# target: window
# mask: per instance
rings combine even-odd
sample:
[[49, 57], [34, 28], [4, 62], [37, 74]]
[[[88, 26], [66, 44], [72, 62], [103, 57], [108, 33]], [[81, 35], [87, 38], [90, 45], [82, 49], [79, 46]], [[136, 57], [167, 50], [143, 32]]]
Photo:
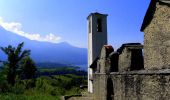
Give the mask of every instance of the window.
[[88, 29], [90, 30], [88, 30], [90, 34], [91, 32], [91, 20], [89, 20], [88, 28], [89, 27]]
[[131, 66], [130, 70], [132, 71], [133, 70], [139, 70], [144, 69], [144, 63], [143, 58], [142, 49], [131, 49]]
[[102, 32], [102, 19], [98, 18], [97, 21], [97, 32]]

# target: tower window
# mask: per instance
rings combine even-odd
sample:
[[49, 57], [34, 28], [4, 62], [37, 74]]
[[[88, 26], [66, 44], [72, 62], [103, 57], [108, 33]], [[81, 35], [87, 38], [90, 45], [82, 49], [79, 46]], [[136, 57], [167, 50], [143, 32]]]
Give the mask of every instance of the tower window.
[[89, 23], [88, 28], [89, 33], [91, 33], [91, 21], [89, 19]]
[[97, 32], [102, 32], [102, 19], [98, 18], [97, 21]]

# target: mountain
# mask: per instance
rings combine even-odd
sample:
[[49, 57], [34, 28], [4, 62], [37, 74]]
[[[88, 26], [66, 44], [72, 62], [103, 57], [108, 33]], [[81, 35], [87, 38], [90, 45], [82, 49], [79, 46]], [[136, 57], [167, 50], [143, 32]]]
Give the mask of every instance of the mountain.
[[[11, 32], [7, 31], [1, 27], [0, 28], [0, 46], [3, 47], [10, 45], [15, 46], [17, 46], [19, 43], [24, 42], [24, 49], [28, 49], [31, 50], [31, 58], [37, 63], [42, 63], [46, 62], [53, 63], [67, 64], [72, 65], [87, 64], [87, 49], [83, 48], [80, 48], [73, 46], [66, 42], [57, 43], [41, 42], [33, 40], [30, 40], [24, 37], [18, 35]], [[7, 57], [2, 52], [0, 49], [0, 59], [4, 59], [3, 60]]]

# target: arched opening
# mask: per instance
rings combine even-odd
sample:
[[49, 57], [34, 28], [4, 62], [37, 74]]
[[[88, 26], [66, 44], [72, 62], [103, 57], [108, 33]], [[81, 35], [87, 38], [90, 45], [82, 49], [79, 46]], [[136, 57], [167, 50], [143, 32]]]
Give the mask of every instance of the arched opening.
[[102, 20], [103, 19], [99, 18], [97, 20], [97, 32], [102, 32]]
[[111, 78], [108, 78], [107, 83], [107, 100], [114, 100], [114, 94], [113, 83]]

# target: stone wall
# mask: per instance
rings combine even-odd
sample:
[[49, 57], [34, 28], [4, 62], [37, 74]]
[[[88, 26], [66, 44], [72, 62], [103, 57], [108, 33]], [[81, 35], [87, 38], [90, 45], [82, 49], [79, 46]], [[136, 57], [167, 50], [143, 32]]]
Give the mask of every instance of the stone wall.
[[[135, 71], [122, 73], [118, 72], [114, 72], [109, 75], [103, 74], [97, 74], [97, 72], [94, 76], [95, 80], [94, 81], [94, 94], [95, 100], [169, 100], [170, 96], [170, 70], [160, 70], [158, 71]], [[112, 84], [108, 84], [107, 81], [110, 78], [112, 80]], [[113, 91], [109, 98], [108, 92], [110, 95], [110, 91]], [[113, 99], [108, 99], [111, 97]]]
[[145, 69], [155, 69], [170, 68], [170, 48], [170, 4], [168, 4], [157, 2], [155, 10], [155, 13], [153, 13], [153, 18], [149, 25], [144, 29], [144, 63]]
[[[152, 70], [144, 70], [143, 67], [142, 45], [137, 43], [130, 43], [128, 44], [123, 44], [121, 48], [117, 50], [117, 52], [111, 51], [113, 52], [108, 52], [109, 49], [104, 49], [102, 50], [100, 59], [98, 60], [98, 64], [100, 71], [96, 71], [93, 76], [93, 82], [94, 90], [93, 99], [96, 100], [169, 100], [170, 96], [170, 69]], [[118, 63], [118, 68], [117, 72], [111, 71], [112, 68], [115, 68], [115, 66], [112, 62], [116, 63], [112, 60], [114, 60], [120, 63]], [[115, 57], [117, 59], [116, 60], [111, 58]], [[106, 54], [109, 56], [101, 56], [104, 55]]]
[[99, 75], [95, 74], [94, 73], [94, 78], [95, 78], [93, 82], [94, 86], [94, 94], [93, 92], [94, 96], [94, 100], [107, 100], [106, 95], [107, 95], [106, 84], [107, 84], [107, 80], [108, 76], [104, 74], [97, 74]]

